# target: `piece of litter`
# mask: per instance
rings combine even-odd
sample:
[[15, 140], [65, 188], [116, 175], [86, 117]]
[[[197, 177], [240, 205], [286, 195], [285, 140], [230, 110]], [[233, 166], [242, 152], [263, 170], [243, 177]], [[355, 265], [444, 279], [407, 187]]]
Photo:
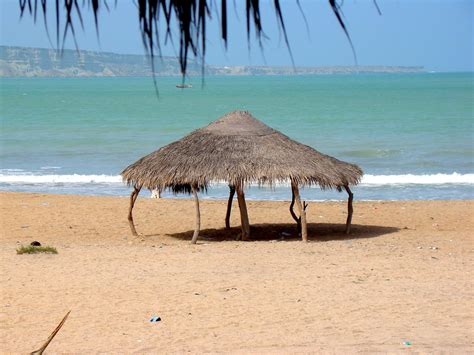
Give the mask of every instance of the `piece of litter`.
[[280, 232], [281, 236], [287, 237], [292, 235], [291, 234], [286, 232], [281, 232], [281, 234]]
[[161, 321], [161, 318], [158, 316], [154, 316], [148, 321], [151, 322], [157, 322]]
[[404, 340], [403, 345], [410, 346], [411, 344], [411, 342], [409, 341], [405, 341]]

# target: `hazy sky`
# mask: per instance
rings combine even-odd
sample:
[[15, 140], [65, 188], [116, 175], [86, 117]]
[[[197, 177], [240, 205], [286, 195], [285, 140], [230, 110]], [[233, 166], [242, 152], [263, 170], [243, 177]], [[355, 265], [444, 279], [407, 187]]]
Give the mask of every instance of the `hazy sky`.
[[[420, 65], [432, 71], [470, 71], [474, 70], [473, 57], [473, 34], [474, 0], [377, 0], [383, 16], [379, 16], [371, 0], [345, 0], [343, 7], [346, 22], [354, 44], [360, 65]], [[300, 0], [303, 10], [308, 21], [308, 32], [295, 0], [283, 0], [283, 8], [288, 34], [296, 65], [305, 66], [336, 65], [353, 65], [354, 61], [350, 47], [326, 0]], [[244, 64], [261, 65], [291, 65], [291, 61], [275, 20], [275, 12], [271, 1], [261, 1], [264, 31], [268, 37], [264, 42], [264, 58], [253, 35], [249, 53], [245, 27], [245, 1], [236, 0], [237, 16], [233, 8], [233, 0], [229, 0], [229, 47], [226, 53], [220, 38], [217, 17], [213, 8], [213, 22], [209, 24], [206, 61], [211, 64], [232, 65]], [[81, 49], [140, 54], [144, 53], [138, 26], [137, 11], [132, 1], [119, 0], [116, 8], [112, 4], [110, 12], [103, 11], [100, 16], [100, 45], [97, 40], [92, 15], [85, 9], [85, 32], [76, 26], [78, 44]], [[41, 16], [35, 25], [29, 16], [19, 20], [18, 0], [1, 0], [1, 27], [0, 44], [35, 47], [50, 47]], [[164, 50], [164, 55], [174, 55], [175, 51], [170, 44]], [[50, 30], [55, 37], [54, 18], [51, 10]], [[73, 42], [68, 40], [66, 48], [74, 48]], [[52, 10], [55, 2], [48, 1]]]

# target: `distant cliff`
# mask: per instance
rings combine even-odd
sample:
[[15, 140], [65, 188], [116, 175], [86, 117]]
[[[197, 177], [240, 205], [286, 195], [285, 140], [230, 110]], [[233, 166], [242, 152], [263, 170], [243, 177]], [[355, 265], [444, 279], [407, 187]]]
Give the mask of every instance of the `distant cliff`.
[[[140, 55], [130, 55], [102, 52], [64, 50], [62, 55], [55, 50], [51, 49], [31, 48], [0, 46], [0, 76], [47, 77], [77, 77], [100, 76], [147, 76], [151, 74], [151, 63], [147, 56]], [[161, 59], [155, 59], [156, 66], [155, 70], [158, 75], [180, 76], [179, 63], [175, 58], [165, 57]], [[191, 63], [189, 74], [193, 74], [193, 70], [197, 72], [201, 70]]]
[[260, 66], [206, 66], [206, 72], [211, 75], [307, 75], [340, 74], [363, 73], [411, 73], [424, 72], [424, 67], [414, 66], [409, 67], [405, 66], [335, 66], [313, 67], [298, 67], [294, 68], [290, 66], [286, 67]]
[[[0, 46], [0, 77], [49, 77], [132, 76], [149, 76], [152, 72], [150, 59], [143, 55], [129, 55], [103, 52], [64, 50], [62, 55], [52, 49]], [[358, 73], [404, 73], [423, 72], [423, 67], [366, 66], [302, 67], [238, 66], [223, 66], [207, 65], [205, 69], [205, 75], [294, 75]], [[159, 76], [180, 76], [180, 68], [178, 60], [172, 57], [155, 58], [155, 74]], [[191, 60], [188, 65], [187, 74], [191, 76], [201, 75], [201, 67], [196, 61]]]

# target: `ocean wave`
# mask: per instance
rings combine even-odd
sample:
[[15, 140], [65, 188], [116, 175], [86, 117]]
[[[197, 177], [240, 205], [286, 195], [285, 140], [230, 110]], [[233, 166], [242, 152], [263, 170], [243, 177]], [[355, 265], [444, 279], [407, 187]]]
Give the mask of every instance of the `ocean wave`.
[[45, 167], [40, 167], [40, 170], [57, 170], [61, 169], [61, 167], [55, 166], [43, 166]]
[[15, 169], [17, 168], [10, 169], [6, 168], [4, 169], [0, 169], [0, 174], [4, 172], [8, 173], [15, 172], [22, 172], [25, 170], [21, 169]]
[[412, 174], [396, 175], [364, 175], [362, 179], [361, 185], [394, 185], [415, 184], [430, 185], [453, 184], [474, 184], [474, 174], [461, 174], [457, 173], [447, 174], [428, 174], [416, 175]]
[[38, 184], [56, 184], [60, 183], [65, 184], [98, 184], [103, 183], [107, 184], [114, 183], [122, 183], [122, 179], [121, 176], [104, 175], [81, 175], [77, 174], [67, 175], [28, 175], [0, 175], [0, 183], [15, 183]]
[[403, 151], [402, 150], [392, 149], [365, 149], [361, 150], [353, 150], [343, 151], [342, 154], [348, 156], [348, 157], [361, 158], [386, 158], [394, 156], [399, 154]]
[[[453, 173], [451, 174], [433, 174], [417, 175], [413, 174], [391, 175], [364, 175], [361, 182], [361, 186], [382, 185], [407, 185], [411, 184], [428, 185], [457, 184], [465, 184], [474, 185], [474, 174], [465, 174]], [[122, 178], [118, 175], [82, 175], [78, 174], [66, 175], [45, 175], [23, 174], [19, 175], [7, 174], [0, 174], [0, 183], [23, 184], [115, 184], [122, 183]], [[224, 181], [215, 181], [212, 185], [216, 186], [228, 184]], [[289, 181], [275, 184], [277, 186], [289, 186]], [[253, 186], [258, 184], [249, 184]]]

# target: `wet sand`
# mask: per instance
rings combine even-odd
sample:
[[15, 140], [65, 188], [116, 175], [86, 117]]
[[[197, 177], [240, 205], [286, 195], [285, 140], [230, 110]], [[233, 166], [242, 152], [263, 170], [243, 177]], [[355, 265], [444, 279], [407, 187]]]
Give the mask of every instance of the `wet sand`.
[[[134, 211], [139, 237], [131, 236], [127, 220], [128, 197], [93, 197], [0, 192], [1, 224], [0, 235], [1, 327], [0, 349], [4, 353], [25, 353], [38, 349], [68, 310], [72, 310], [68, 320], [47, 349], [49, 353], [94, 353], [223, 352], [227, 353], [396, 352], [404, 351], [465, 353], [474, 352], [474, 289], [473, 285], [474, 233], [474, 201], [433, 201], [355, 202], [352, 235], [344, 235], [346, 203], [310, 203], [308, 209], [309, 243], [302, 243], [296, 235], [296, 228], [288, 211], [289, 202], [248, 202], [252, 241], [233, 241], [239, 230], [238, 207], [234, 204], [230, 231], [223, 230], [226, 201], [201, 201], [202, 231], [197, 245], [190, 244], [194, 222], [194, 206], [192, 200], [180, 200], [139, 198]], [[21, 244], [27, 245], [34, 240], [57, 247], [58, 255], [16, 255], [15, 249]], [[149, 323], [151, 316], [161, 316], [161, 322]]]

